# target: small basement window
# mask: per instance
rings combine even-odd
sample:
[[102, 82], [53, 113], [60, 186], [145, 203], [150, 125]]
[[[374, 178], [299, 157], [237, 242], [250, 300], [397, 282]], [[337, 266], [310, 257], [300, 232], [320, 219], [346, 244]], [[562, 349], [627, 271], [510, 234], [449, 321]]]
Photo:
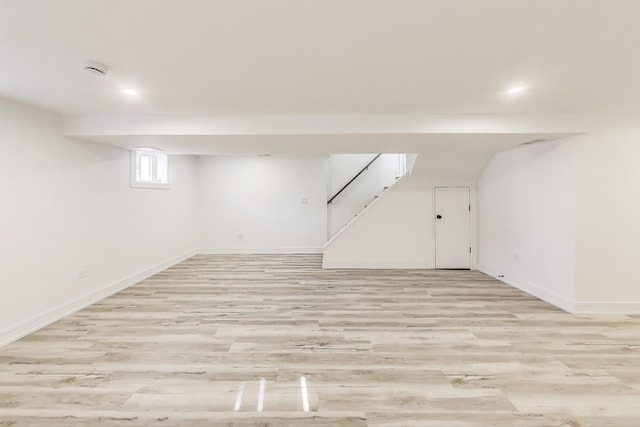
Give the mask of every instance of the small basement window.
[[169, 168], [168, 155], [154, 151], [132, 151], [131, 156], [131, 187], [138, 188], [169, 188]]

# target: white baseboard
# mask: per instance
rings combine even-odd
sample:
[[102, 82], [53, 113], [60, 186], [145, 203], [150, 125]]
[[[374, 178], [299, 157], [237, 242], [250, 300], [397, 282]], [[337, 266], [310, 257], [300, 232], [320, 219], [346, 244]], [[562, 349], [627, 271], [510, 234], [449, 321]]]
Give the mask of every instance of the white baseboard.
[[129, 287], [180, 262], [196, 254], [195, 249], [155, 265], [138, 273], [131, 275], [103, 287], [74, 300], [59, 305], [15, 325], [13, 325], [0, 331], [0, 347], [4, 346], [36, 331], [103, 299]]
[[433, 265], [425, 262], [392, 262], [384, 261], [386, 262], [363, 261], [354, 262], [344, 261], [329, 261], [323, 260], [323, 269], [433, 269]]
[[318, 247], [279, 247], [275, 248], [208, 248], [198, 249], [196, 253], [204, 255], [225, 254], [313, 254], [322, 253], [322, 248]]
[[575, 302], [574, 307], [574, 314], [606, 314], [615, 315], [636, 314], [640, 314], [640, 302], [636, 301], [629, 302], [613, 301], [605, 301], [601, 302]]
[[478, 266], [478, 270], [507, 284], [523, 291], [531, 295], [570, 313], [575, 313], [575, 308], [573, 301], [537, 286], [520, 278], [508, 277], [498, 277], [498, 273], [493, 268], [480, 264]]

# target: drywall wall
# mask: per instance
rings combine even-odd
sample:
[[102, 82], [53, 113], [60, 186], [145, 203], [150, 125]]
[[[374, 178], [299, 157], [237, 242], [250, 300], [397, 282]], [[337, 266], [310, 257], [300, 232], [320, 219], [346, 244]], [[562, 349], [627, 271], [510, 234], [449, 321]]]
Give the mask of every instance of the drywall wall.
[[198, 171], [198, 242], [201, 253], [319, 252], [327, 237], [327, 157], [252, 156], [238, 157], [212, 156], [202, 156], [197, 159]]
[[576, 255], [576, 295], [575, 312], [640, 313], [640, 284], [638, 278], [638, 267], [640, 263], [640, 166], [640, 127], [637, 120], [629, 119], [614, 123], [608, 123], [604, 130], [575, 138], [579, 148], [577, 159], [577, 207], [578, 213]]
[[[334, 235], [349, 222], [388, 187], [392, 185], [398, 177], [404, 173], [404, 155], [398, 154], [385, 153], [381, 155], [327, 206], [329, 238]], [[330, 196], [335, 194], [370, 162], [375, 158], [377, 154], [369, 155], [349, 155], [333, 155], [329, 157], [329, 180]]]
[[430, 180], [436, 177], [442, 180], [476, 181], [479, 176], [492, 156], [492, 152], [488, 151], [481, 151], [469, 149], [468, 151], [463, 150], [451, 151], [429, 151], [421, 153], [417, 156], [411, 174], [414, 179]]
[[81, 307], [87, 305], [185, 257], [195, 250], [195, 159], [191, 157], [171, 157], [172, 189], [168, 190], [131, 189], [129, 185], [130, 173], [130, 152], [94, 143], [76, 141], [60, 136], [57, 117], [47, 112], [5, 100], [0, 101], [0, 237], [0, 344], [13, 340]]
[[334, 236], [324, 247], [323, 268], [420, 268], [429, 269], [434, 268], [434, 232], [433, 189], [435, 185], [467, 185], [471, 186], [472, 222], [472, 269], [476, 263], [476, 232], [477, 226], [475, 214], [476, 193], [474, 182], [447, 180], [417, 180], [407, 174], [392, 187], [370, 205], [344, 229]]
[[495, 154], [482, 174], [478, 182], [479, 218], [479, 269], [529, 293], [567, 310], [573, 310], [575, 278], [574, 270], [575, 264], [576, 189], [575, 174], [576, 144], [571, 140], [527, 146]]
[[331, 154], [328, 158], [328, 172], [327, 189], [329, 197], [333, 196], [373, 159], [378, 153], [366, 153], [364, 154]]

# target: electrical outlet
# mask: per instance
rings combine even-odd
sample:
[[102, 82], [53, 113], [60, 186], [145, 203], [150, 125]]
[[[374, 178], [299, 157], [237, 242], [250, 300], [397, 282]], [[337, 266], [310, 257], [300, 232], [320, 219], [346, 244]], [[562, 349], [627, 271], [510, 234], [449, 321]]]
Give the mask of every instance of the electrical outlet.
[[301, 202], [303, 205], [307, 205], [308, 203], [308, 198], [306, 197], [304, 198], [302, 198]]
[[83, 271], [79, 271], [76, 275], [76, 278], [77, 280], [82, 279], [88, 277], [89, 273], [87, 270], [81, 270]]
[[243, 239], [243, 234], [237, 234], [236, 237], [238, 239]]
[[521, 260], [520, 259], [520, 258], [519, 254], [515, 253], [513, 255], [513, 259], [517, 261]]

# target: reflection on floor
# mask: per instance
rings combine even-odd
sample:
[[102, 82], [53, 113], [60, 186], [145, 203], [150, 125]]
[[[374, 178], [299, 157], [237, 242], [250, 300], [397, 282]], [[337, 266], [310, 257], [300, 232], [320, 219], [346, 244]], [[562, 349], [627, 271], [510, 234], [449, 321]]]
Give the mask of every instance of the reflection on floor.
[[333, 426], [634, 426], [640, 426], [640, 318], [631, 316], [599, 317], [573, 316], [475, 271], [373, 270], [323, 271], [319, 255], [236, 255], [232, 256], [197, 256], [0, 350], [0, 426]]

